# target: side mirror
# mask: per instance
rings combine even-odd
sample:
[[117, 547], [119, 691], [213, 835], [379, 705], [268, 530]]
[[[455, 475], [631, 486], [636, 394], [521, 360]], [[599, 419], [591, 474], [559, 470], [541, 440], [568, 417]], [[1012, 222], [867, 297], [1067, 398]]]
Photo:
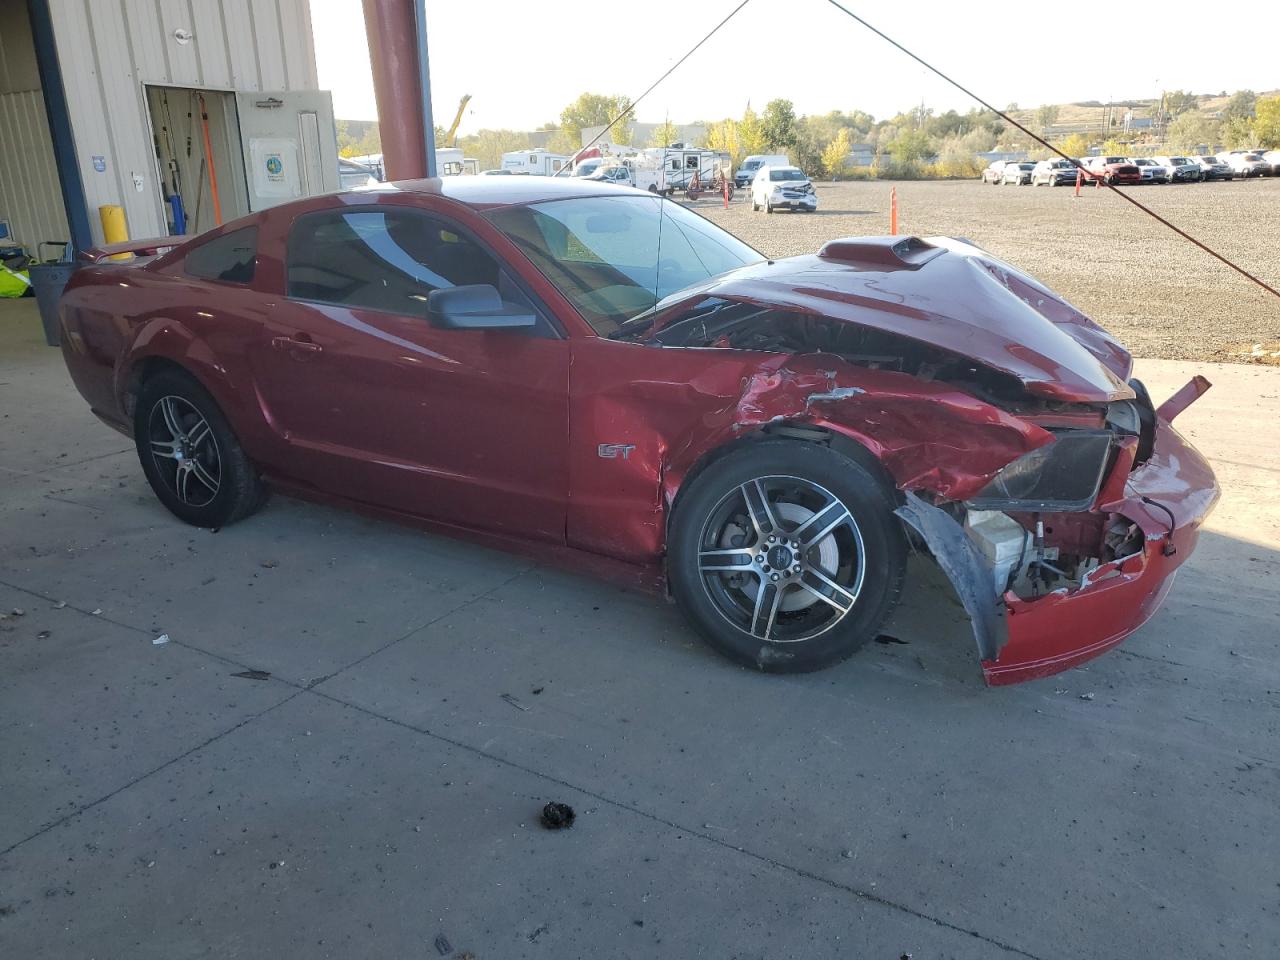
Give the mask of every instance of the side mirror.
[[535, 327], [538, 318], [532, 310], [504, 302], [494, 285], [477, 284], [438, 289], [430, 292], [427, 299], [428, 317], [433, 326], [446, 329], [510, 329]]

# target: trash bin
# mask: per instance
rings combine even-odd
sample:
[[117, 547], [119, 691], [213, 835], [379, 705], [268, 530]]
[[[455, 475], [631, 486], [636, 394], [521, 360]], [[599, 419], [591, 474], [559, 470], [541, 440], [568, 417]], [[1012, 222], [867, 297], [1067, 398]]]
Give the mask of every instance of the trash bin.
[[[64, 261], [31, 263], [28, 268], [29, 276], [36, 300], [44, 331], [46, 342], [49, 346], [60, 346], [57, 306], [61, 296], [77, 264]], [[65, 250], [67, 245], [61, 244]]]

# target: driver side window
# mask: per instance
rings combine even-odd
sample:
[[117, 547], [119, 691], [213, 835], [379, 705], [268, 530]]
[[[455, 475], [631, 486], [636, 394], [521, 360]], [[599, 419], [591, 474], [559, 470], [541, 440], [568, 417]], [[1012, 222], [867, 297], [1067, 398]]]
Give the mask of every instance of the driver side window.
[[450, 230], [443, 222], [415, 211], [394, 209], [344, 209], [304, 215], [296, 220], [290, 230], [287, 255], [287, 295], [292, 298], [385, 311], [408, 316], [424, 316], [427, 297], [432, 290], [470, 284], [499, 285], [500, 268], [492, 256], [469, 239]]

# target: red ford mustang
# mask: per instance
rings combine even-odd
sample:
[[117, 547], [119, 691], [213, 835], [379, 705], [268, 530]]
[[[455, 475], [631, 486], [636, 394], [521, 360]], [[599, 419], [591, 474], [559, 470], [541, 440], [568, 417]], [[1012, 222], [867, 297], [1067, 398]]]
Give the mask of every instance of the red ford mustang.
[[[569, 180], [464, 177], [392, 185], [285, 204], [181, 243], [177, 238], [92, 250], [60, 304], [64, 357], [76, 385], [102, 420], [134, 438], [143, 471], [161, 502], [184, 522], [218, 528], [254, 513], [270, 489], [357, 507], [545, 554], [591, 558], [592, 567], [635, 570], [666, 586], [695, 628], [723, 655], [766, 671], [809, 671], [843, 660], [874, 635], [900, 596], [909, 544], [929, 550], [969, 611], [986, 680], [1006, 684], [1055, 673], [1114, 646], [1156, 611], [1219, 494], [1211, 469], [1169, 424], [1209, 384], [1199, 377], [1157, 409], [1131, 374], [1130, 356], [1098, 326], [1034, 280], [963, 241], [888, 237], [834, 240], [814, 255], [772, 261], [679, 204], [636, 191]], [[144, 254], [130, 261], [104, 261], [122, 249]]]

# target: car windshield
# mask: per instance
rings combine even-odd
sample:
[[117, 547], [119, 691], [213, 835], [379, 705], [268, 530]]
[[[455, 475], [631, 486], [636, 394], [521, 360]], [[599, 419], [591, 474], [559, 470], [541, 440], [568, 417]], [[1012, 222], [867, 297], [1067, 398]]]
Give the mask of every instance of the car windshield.
[[1021, 170], [1033, 170], [1036, 164], [1032, 163], [1022, 163], [1018, 165]]
[[616, 333], [625, 322], [645, 313], [664, 297], [687, 286], [765, 258], [728, 232], [672, 201], [646, 196], [596, 196], [499, 208], [487, 214], [488, 219], [513, 241], [602, 337]]
[[1063, 160], [1052, 161], [1052, 167], [1061, 169], [1066, 168], [1070, 168], [1074, 165], [1069, 161]]
[[1121, 164], [1127, 162], [1126, 158], [1120, 157], [1107, 157], [1104, 162], [1108, 164]]
[[771, 168], [769, 171], [769, 179], [771, 182], [780, 181], [802, 181], [807, 179], [806, 175], [800, 170], [795, 168]]

